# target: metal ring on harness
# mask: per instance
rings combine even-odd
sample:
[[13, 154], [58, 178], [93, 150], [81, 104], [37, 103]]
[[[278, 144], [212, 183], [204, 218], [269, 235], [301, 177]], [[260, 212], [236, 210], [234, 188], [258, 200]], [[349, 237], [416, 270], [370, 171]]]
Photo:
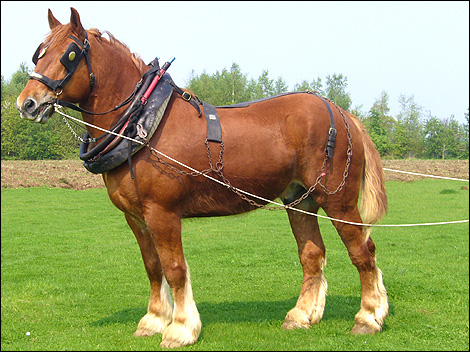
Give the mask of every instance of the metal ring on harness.
[[189, 101], [191, 100], [192, 96], [191, 94], [185, 91], [184, 91], [181, 96], [182, 96], [183, 100], [190, 102]]

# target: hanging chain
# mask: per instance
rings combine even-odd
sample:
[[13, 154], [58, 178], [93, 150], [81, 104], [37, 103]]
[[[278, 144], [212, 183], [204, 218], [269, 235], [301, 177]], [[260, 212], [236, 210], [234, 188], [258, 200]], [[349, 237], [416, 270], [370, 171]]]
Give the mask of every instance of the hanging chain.
[[77, 134], [72, 127], [68, 122], [65, 116], [62, 116], [63, 119], [65, 123], [74, 136], [83, 143], [87, 143], [89, 141], [86, 141]]
[[[352, 136], [350, 130], [349, 124], [347, 122], [346, 118], [339, 107], [338, 107], [336, 103], [324, 98], [330, 102], [337, 108], [341, 115], [343, 119], [347, 133], [348, 143], [347, 156], [347, 160], [344, 172], [343, 173], [343, 178], [339, 185], [338, 186], [335, 191], [329, 191], [326, 187], [326, 186], [320, 183], [319, 183], [322, 188], [327, 195], [332, 195], [338, 192], [343, 188], [349, 173], [349, 168], [351, 163], [352, 151]], [[323, 170], [325, 166], [325, 162], [322, 168]]]
[[[326, 98], [324, 98], [334, 105], [340, 113], [343, 119], [346, 128], [348, 141], [347, 158], [345, 169], [343, 175], [342, 180], [334, 191], [330, 191], [325, 185], [321, 183], [322, 177], [326, 175], [325, 170], [326, 164], [328, 160], [328, 156], [326, 152], [323, 163], [319, 171], [319, 174], [314, 184], [300, 197], [287, 205], [274, 207], [267, 207], [266, 205], [258, 203], [241, 192], [237, 188], [233, 186], [223, 173], [224, 164], [223, 163], [224, 143], [220, 142], [219, 158], [214, 167], [210, 150], [209, 142], [206, 138], [205, 143], [210, 167], [202, 171], [194, 171], [190, 172], [184, 171], [173, 165], [163, 160], [158, 154], [156, 150], [151, 147], [148, 140], [142, 144], [149, 149], [151, 154], [156, 158], [158, 162], [177, 174], [194, 177], [202, 175], [207, 175], [212, 172], [219, 176], [222, 181], [230, 190], [236, 194], [243, 200], [255, 207], [270, 210], [282, 210], [288, 208], [293, 208], [307, 198], [316, 188], [319, 185], [327, 195], [332, 195], [341, 191], [344, 186], [349, 173], [352, 154], [352, 138], [349, 126], [347, 122], [346, 118], [337, 104]], [[73, 129], [68, 122], [64, 115], [62, 115], [65, 122], [68, 127], [77, 139], [84, 143], [89, 142], [83, 140]], [[306, 91], [310, 94], [315, 94], [314, 92]]]
[[185, 176], [190, 176], [194, 177], [202, 175], [206, 175], [212, 172], [221, 173], [224, 166], [223, 163], [223, 158], [224, 146], [223, 142], [220, 143], [220, 147], [219, 158], [218, 162], [216, 164], [217, 169], [214, 169], [210, 152], [209, 141], [206, 139], [205, 143], [208, 157], [210, 166], [211, 167], [202, 171], [195, 171], [189, 172], [181, 170], [173, 165], [166, 162], [159, 156], [155, 149], [154, 149], [147, 143], [144, 145], [149, 149], [151, 154], [156, 157], [157, 161], [172, 171], [178, 174]]
[[345, 184], [347, 176], [348, 177], [352, 154], [352, 136], [346, 118], [337, 104], [328, 99], [324, 98], [334, 105], [340, 113], [343, 119], [346, 128], [348, 141], [347, 159], [341, 182], [334, 191], [330, 191], [325, 185], [321, 183], [323, 175], [325, 177], [325, 169], [328, 158], [328, 156], [325, 152], [324, 160], [315, 183], [301, 196], [292, 202], [283, 206], [271, 207], [258, 203], [241, 192], [235, 187], [231, 183], [225, 176], [222, 171], [224, 167], [223, 161], [224, 143], [220, 143], [219, 159], [214, 168], [210, 151], [209, 141], [206, 138], [205, 142], [210, 168], [204, 170], [200, 172], [197, 171], [189, 172], [181, 170], [174, 166], [164, 161], [148, 144], [146, 145], [150, 150], [151, 154], [155, 156], [158, 162], [162, 164], [172, 171], [185, 176], [193, 176], [206, 175], [213, 172], [220, 177], [220, 178], [226, 186], [243, 200], [255, 207], [270, 210], [283, 210], [287, 208], [293, 208], [307, 198], [316, 188], [319, 185], [327, 195], [332, 195], [341, 191]]

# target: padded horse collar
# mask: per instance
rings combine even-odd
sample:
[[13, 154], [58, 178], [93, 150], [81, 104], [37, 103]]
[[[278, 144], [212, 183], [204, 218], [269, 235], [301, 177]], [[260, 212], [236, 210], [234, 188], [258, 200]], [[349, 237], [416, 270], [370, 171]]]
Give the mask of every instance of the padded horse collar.
[[[166, 72], [162, 79], [158, 84], [150, 95], [146, 104], [142, 105], [140, 99], [142, 94], [147, 88], [148, 84], [153, 77], [150, 75], [140, 88], [133, 101], [119, 121], [112, 130], [112, 132], [121, 134], [144, 144], [148, 142], [156, 130], [162, 118], [173, 91], [173, 87], [167, 82], [172, 80]], [[133, 171], [131, 161], [131, 157], [144, 146], [140, 143], [136, 143], [110, 133], [106, 135], [105, 139], [90, 150], [89, 135], [87, 131], [80, 147], [79, 157], [84, 161], [84, 165], [86, 169], [93, 173], [103, 173], [109, 171], [123, 163], [127, 159], [129, 163], [132, 179], [133, 177]]]

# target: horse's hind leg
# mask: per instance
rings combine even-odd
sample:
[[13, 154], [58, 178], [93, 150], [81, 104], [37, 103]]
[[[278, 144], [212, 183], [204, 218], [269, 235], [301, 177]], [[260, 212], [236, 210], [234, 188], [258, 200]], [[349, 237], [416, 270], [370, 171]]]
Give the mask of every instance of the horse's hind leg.
[[[385, 318], [388, 313], [388, 303], [386, 290], [383, 283], [381, 270], [376, 266], [375, 255], [375, 245], [369, 235], [371, 228], [334, 221], [332, 221], [347, 248], [349, 256], [352, 262], [356, 267], [360, 276], [362, 292], [361, 309], [355, 316], [355, 325], [350, 333], [357, 334], [373, 334], [382, 330], [383, 323]], [[350, 208], [334, 209], [325, 209], [328, 216], [348, 221], [361, 223], [362, 221], [356, 206], [351, 206]]]
[[149, 280], [151, 289], [150, 300], [148, 306], [147, 314], [140, 320], [137, 330], [133, 335], [140, 336], [150, 336], [159, 333], [163, 333], [164, 329], [172, 322], [172, 305], [169, 287], [163, 274], [161, 263], [153, 240], [148, 230], [144, 225], [140, 226], [133, 218], [126, 214], [126, 220], [133, 231], [140, 247], [142, 256]]
[[[317, 217], [291, 210], [287, 210], [292, 230], [297, 242], [299, 256], [303, 271], [303, 281], [300, 295], [294, 308], [289, 311], [282, 326], [284, 329], [303, 328], [308, 328], [312, 325], [319, 322], [322, 318], [325, 305], [325, 299], [327, 288], [327, 284], [324, 274], [323, 269], [326, 264], [325, 251], [325, 247], [320, 232], [317, 220]], [[318, 211], [318, 207], [310, 196], [296, 207], [315, 213]], [[288, 203], [288, 199], [283, 198], [284, 203]]]

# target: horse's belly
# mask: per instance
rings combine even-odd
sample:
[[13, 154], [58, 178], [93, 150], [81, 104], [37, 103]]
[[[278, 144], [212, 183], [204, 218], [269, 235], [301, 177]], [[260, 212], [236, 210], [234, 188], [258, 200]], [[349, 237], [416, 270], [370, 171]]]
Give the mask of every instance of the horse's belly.
[[[182, 203], [182, 213], [184, 217], [213, 216], [233, 215], [257, 209], [260, 205], [264, 205], [278, 197], [288, 186], [292, 179], [292, 173], [284, 171], [276, 174], [266, 175], [246, 175], [242, 177], [238, 177], [227, 173], [225, 176], [233, 187], [231, 188], [212, 180], [205, 180], [201, 182], [193, 182], [190, 188], [188, 188], [188, 195]], [[218, 180], [221, 179], [216, 176], [211, 176]]]

